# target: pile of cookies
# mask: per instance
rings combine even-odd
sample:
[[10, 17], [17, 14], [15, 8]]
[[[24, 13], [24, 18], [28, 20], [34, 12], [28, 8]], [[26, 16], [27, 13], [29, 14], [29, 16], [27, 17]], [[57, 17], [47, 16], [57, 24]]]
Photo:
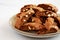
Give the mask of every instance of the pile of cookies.
[[50, 4], [44, 4], [34, 5], [30, 4], [28, 5], [24, 5], [26, 6], [22, 7], [20, 13], [19, 13], [16, 15], [17, 19], [15, 23], [15, 27], [20, 30], [25, 31], [34, 31], [38, 34], [43, 34], [50, 33], [54, 33], [58, 31], [60, 27], [60, 17], [58, 17], [57, 12], [58, 10], [54, 5]]

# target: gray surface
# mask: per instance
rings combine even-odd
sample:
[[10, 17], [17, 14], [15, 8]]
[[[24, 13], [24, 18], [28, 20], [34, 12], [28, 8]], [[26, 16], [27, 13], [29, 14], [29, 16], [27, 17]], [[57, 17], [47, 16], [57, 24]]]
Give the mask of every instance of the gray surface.
[[32, 3], [33, 4], [46, 3], [51, 3], [55, 5], [56, 5], [59, 10], [58, 12], [59, 14], [60, 8], [60, 2], [59, 4], [60, 1], [58, 0], [51, 0], [53, 1], [49, 0], [45, 1], [47, 0], [24, 0], [26, 1], [22, 0], [0, 0], [0, 40], [60, 40], [60, 34], [55, 37], [51, 38], [40, 39], [32, 38], [27, 37], [20, 35], [14, 31], [11, 27], [10, 25], [9, 27], [9, 21], [10, 17], [11, 17], [17, 13], [19, 12], [20, 8], [24, 5], [29, 3], [30, 5]]

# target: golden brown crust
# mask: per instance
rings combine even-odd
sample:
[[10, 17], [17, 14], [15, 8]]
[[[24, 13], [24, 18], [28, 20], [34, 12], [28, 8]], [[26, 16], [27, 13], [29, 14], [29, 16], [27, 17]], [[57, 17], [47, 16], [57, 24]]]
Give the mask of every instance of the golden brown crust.
[[33, 5], [32, 4], [28, 5], [25, 5], [25, 6], [21, 8], [21, 12], [25, 12], [31, 9], [37, 10], [40, 11], [44, 11], [44, 9], [36, 6], [37, 5]]
[[[16, 16], [18, 19], [16, 20], [15, 27], [20, 30], [23, 30], [23, 31], [37, 31], [36, 33], [38, 33], [38, 34], [54, 33], [54, 32], [57, 32], [60, 29], [58, 28], [57, 21], [59, 22], [60, 25], [60, 18], [58, 18], [58, 16], [57, 16], [57, 9], [55, 7], [47, 4], [40, 4], [38, 6], [30, 4], [30, 5], [25, 5], [24, 7], [21, 8], [21, 12], [17, 14]], [[44, 8], [46, 6], [46, 9]], [[51, 8], [48, 8], [48, 7], [51, 7]], [[55, 9], [53, 10], [53, 9]], [[56, 20], [58, 20], [56, 21]], [[44, 6], [44, 7], [43, 6]]]
[[[23, 28], [24, 26], [24, 28], [20, 30], [24, 30], [23, 29], [26, 31], [31, 30], [37, 30], [42, 29], [42, 25], [38, 23], [28, 23], [24, 24]], [[22, 28], [22, 27], [21, 26], [21, 28]], [[29, 29], [26, 29], [27, 28]]]
[[55, 31], [56, 32], [57, 32], [59, 28], [58, 27], [56, 23], [55, 25], [54, 19], [49, 17], [48, 19], [47, 17], [47, 19], [44, 25], [45, 25], [45, 26], [47, 30], [53, 32], [51, 30]]
[[56, 13], [58, 10], [59, 9], [55, 8], [57, 7], [51, 4], [39, 4], [38, 7], [42, 7], [43, 9], [51, 11]]
[[38, 17], [42, 16], [51, 17], [57, 17], [57, 14], [53, 12], [49, 11], [43, 11], [41, 12], [36, 12], [35, 16], [36, 15]]

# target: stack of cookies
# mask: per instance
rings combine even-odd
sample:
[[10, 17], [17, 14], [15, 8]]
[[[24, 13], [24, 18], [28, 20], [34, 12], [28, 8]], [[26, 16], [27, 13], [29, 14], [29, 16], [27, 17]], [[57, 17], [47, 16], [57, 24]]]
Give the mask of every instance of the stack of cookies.
[[26, 6], [22, 7], [20, 13], [19, 13], [16, 15], [17, 19], [15, 23], [15, 27], [20, 30], [25, 31], [34, 31], [38, 34], [43, 34], [50, 33], [54, 33], [58, 31], [60, 27], [60, 17], [58, 17], [57, 12], [58, 10], [54, 5], [50, 4], [44, 4], [34, 5], [30, 4], [28, 5], [24, 5]]

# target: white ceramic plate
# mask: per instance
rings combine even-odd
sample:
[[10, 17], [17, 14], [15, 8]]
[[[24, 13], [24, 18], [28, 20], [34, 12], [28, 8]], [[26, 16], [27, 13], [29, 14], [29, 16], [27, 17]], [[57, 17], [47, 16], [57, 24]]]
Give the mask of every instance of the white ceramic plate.
[[44, 38], [53, 37], [59, 34], [60, 33], [60, 29], [58, 32], [54, 33], [46, 34], [40, 35], [33, 33], [23, 31], [16, 29], [14, 25], [15, 25], [15, 22], [17, 18], [15, 17], [17, 16], [13, 16], [10, 20], [9, 22], [13, 29], [14, 30], [20, 34], [25, 36], [37, 38]]

